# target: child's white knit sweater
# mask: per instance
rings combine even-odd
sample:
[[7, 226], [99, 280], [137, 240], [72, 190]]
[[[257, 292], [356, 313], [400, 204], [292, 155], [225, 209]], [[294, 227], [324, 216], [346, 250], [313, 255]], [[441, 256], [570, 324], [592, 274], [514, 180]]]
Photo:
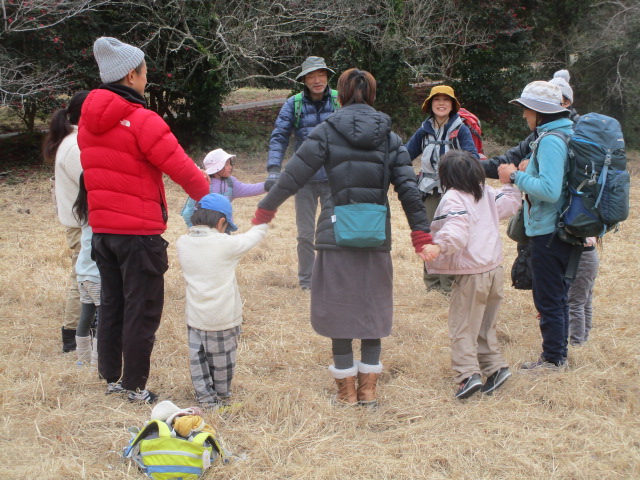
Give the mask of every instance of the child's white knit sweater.
[[181, 236], [176, 243], [178, 255], [186, 285], [186, 318], [188, 326], [207, 331], [221, 331], [240, 325], [242, 321], [242, 303], [236, 279], [236, 268], [242, 256], [263, 239], [268, 230], [268, 225], [262, 224], [253, 227], [244, 234], [228, 235], [211, 228], [199, 225], [190, 228], [187, 234]]

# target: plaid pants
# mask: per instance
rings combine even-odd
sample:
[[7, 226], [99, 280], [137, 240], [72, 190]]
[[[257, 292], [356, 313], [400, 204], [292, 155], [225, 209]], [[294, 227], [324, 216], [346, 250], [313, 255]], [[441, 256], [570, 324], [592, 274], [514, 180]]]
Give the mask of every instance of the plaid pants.
[[228, 397], [231, 393], [230, 387], [236, 364], [236, 350], [241, 327], [239, 326], [220, 331], [205, 331], [188, 326], [190, 370], [197, 401], [203, 403], [215, 402], [219, 397]]

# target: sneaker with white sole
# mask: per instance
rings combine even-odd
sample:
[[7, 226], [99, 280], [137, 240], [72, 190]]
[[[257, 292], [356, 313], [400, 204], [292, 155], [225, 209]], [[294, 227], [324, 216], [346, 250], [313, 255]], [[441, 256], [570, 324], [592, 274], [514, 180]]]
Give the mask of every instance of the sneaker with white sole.
[[455, 394], [455, 398], [460, 399], [464, 399], [468, 398], [476, 392], [482, 388], [482, 383], [481, 379], [480, 374], [477, 373], [472, 375], [460, 383], [458, 390]]
[[121, 382], [117, 381], [119, 382], [111, 382], [107, 384], [107, 389], [105, 393], [106, 395], [117, 394], [121, 394], [126, 392], [124, 388], [122, 386]]
[[146, 389], [143, 390], [137, 389], [134, 391], [132, 390], [128, 391], [127, 397], [130, 402], [135, 403], [151, 404], [155, 403], [158, 399], [158, 395], [157, 395], [150, 391]]
[[512, 375], [508, 367], [502, 367], [488, 377], [481, 389], [481, 392], [487, 394], [492, 394], [492, 392], [506, 382], [506, 380]]

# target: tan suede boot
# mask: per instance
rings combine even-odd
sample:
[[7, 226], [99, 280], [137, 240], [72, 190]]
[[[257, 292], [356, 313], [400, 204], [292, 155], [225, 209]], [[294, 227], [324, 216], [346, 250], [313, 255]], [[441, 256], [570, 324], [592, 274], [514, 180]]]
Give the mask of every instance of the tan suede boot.
[[373, 406], [377, 405], [377, 394], [376, 392], [377, 382], [383, 367], [381, 363], [374, 365], [365, 364], [361, 362], [357, 362], [358, 374], [357, 400], [359, 405], [366, 406]]
[[332, 364], [329, 369], [338, 387], [338, 394], [331, 399], [336, 403], [346, 405], [357, 405], [356, 380], [356, 375], [358, 371], [355, 365], [351, 368], [347, 369], [336, 369]]

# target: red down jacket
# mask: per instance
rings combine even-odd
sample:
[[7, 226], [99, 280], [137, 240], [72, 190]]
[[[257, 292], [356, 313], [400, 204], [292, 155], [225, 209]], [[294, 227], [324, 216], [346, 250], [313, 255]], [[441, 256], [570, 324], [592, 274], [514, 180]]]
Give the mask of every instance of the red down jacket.
[[209, 186], [203, 174], [185, 152], [171, 132], [169, 127], [159, 115], [108, 90], [98, 89], [90, 92], [83, 105], [78, 137], [85, 184], [88, 193], [89, 221], [94, 233], [141, 235], [162, 234], [166, 229], [167, 215], [167, 204], [162, 175], [166, 174], [183, 188], [190, 197], [198, 200], [209, 192]]

